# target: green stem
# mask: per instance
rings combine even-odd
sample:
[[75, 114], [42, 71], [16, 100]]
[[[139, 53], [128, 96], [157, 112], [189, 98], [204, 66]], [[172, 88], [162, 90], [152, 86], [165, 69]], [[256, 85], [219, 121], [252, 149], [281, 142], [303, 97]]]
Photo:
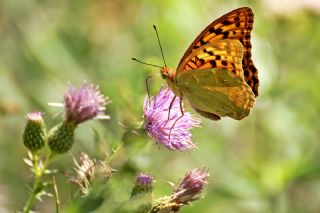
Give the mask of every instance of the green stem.
[[25, 205], [23, 212], [26, 213], [30, 213], [30, 211], [34, 204], [37, 198], [37, 197], [44, 189], [42, 181], [42, 177], [50, 161], [53, 156], [50, 151], [47, 153], [45, 161], [42, 167], [43, 168], [40, 168], [39, 163], [39, 158], [38, 153], [34, 152], [36, 153], [32, 153], [32, 159], [34, 167], [34, 183], [32, 189], [32, 191]]
[[112, 155], [107, 158], [107, 160], [108, 166], [114, 159], [115, 158], [116, 158], [123, 146], [123, 142], [120, 142], [117, 146], [115, 150], [114, 148]]
[[56, 211], [56, 213], [59, 213], [59, 209], [60, 203], [58, 191], [55, 179], [54, 175], [53, 178], [53, 186], [55, 194]]

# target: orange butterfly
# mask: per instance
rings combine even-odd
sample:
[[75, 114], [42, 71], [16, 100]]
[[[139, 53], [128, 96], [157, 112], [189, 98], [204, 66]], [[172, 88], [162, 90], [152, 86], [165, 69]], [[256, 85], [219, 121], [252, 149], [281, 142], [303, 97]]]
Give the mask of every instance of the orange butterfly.
[[166, 67], [161, 68], [160, 73], [174, 93], [175, 95], [188, 102], [197, 112], [203, 116], [213, 120], [218, 120], [225, 116], [240, 120], [248, 116], [255, 103], [255, 99], [258, 95], [258, 87], [259, 85], [258, 72], [253, 63], [251, 57], [251, 49], [250, 36], [253, 26], [254, 15], [251, 9], [247, 7], [243, 7], [229, 12], [213, 22], [203, 30], [187, 50], [181, 60], [176, 70]]

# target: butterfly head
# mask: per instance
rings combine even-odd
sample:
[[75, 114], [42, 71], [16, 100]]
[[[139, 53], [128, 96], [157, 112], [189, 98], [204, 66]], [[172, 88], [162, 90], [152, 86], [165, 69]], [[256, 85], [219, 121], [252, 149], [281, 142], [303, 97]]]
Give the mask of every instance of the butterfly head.
[[175, 73], [177, 72], [173, 69], [167, 67], [163, 67], [162, 69], [161, 67], [160, 73], [163, 79], [168, 80], [173, 80], [175, 77]]
[[168, 85], [172, 91], [176, 96], [182, 97], [181, 91], [180, 90], [177, 84], [176, 79], [176, 70], [169, 68], [165, 66], [161, 68], [160, 73], [163, 79], [166, 80], [166, 81]]

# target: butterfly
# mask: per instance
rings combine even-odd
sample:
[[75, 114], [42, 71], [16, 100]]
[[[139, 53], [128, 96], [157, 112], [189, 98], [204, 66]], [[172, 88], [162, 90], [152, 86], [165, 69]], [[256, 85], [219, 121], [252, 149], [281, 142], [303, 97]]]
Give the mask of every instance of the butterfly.
[[258, 88], [259, 84], [258, 73], [251, 58], [251, 48], [250, 35], [253, 27], [254, 15], [250, 7], [244, 7], [233, 10], [214, 21], [201, 32], [192, 43], [183, 56], [176, 70], [170, 68], [166, 66], [162, 67], [160, 71], [162, 77], [167, 83], [176, 96], [185, 101], [198, 113], [203, 116], [212, 120], [219, 120], [223, 117], [229, 117], [237, 120], [241, 120], [249, 115], [250, 111], [255, 106], [255, 99], [258, 95]]

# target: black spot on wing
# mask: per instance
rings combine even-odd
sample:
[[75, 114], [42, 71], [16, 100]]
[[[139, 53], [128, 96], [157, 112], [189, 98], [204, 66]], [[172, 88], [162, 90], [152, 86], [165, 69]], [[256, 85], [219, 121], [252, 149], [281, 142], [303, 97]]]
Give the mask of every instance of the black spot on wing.
[[212, 28], [209, 30], [211, 33], [215, 33], [217, 35], [222, 33], [222, 29], [221, 28], [215, 29], [216, 28]]
[[216, 61], [210, 61], [210, 63], [212, 67], [216, 67], [217, 65], [216, 66]]
[[207, 42], [205, 42], [202, 38], [200, 41], [201, 46], [205, 45]]
[[228, 20], [223, 20], [221, 23], [224, 25], [230, 25], [232, 23]]
[[228, 38], [229, 34], [229, 31], [227, 31], [223, 33], [223, 39], [224, 39]]

